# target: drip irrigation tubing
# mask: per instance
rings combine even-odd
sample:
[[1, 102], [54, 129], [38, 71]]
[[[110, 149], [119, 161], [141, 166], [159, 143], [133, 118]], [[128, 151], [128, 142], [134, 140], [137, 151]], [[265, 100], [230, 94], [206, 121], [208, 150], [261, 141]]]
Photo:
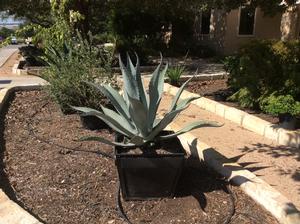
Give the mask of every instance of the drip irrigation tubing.
[[[100, 150], [90, 150], [88, 151], [84, 150], [80, 150], [78, 146], [73, 148], [58, 144], [49, 140], [42, 138], [36, 134], [33, 127], [32, 128], [33, 119], [48, 103], [48, 102], [44, 104], [43, 104], [39, 110], [38, 110], [33, 114], [31, 116], [28, 121], [26, 121], [27, 126], [27, 130], [29, 134], [30, 135], [39, 141], [47, 144], [55, 146], [60, 148], [65, 149], [72, 151], [79, 152], [94, 153], [100, 156], [108, 158], [113, 160], [116, 158], [111, 154], [107, 153]], [[226, 218], [226, 219], [219, 222], [221, 224], [229, 224], [233, 219], [234, 214], [235, 216], [235, 200], [232, 192], [229, 186], [229, 182], [227, 182], [222, 184], [226, 193], [229, 194], [231, 204], [230, 208], [229, 213]], [[117, 191], [116, 198], [116, 206], [118, 211], [118, 215], [128, 224], [133, 224], [129, 219], [126, 214], [123, 207], [121, 197], [121, 193], [120, 182], [118, 181]]]

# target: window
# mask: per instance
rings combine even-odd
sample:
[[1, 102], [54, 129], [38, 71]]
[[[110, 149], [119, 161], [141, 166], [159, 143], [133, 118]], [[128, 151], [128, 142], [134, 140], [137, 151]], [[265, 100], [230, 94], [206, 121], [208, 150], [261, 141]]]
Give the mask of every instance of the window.
[[254, 7], [244, 6], [240, 8], [240, 17], [239, 26], [239, 30], [238, 34], [241, 35], [253, 35], [254, 33], [254, 32], [255, 14], [256, 10]]
[[201, 34], [209, 34], [210, 32], [210, 25], [211, 11], [210, 10], [202, 12], [201, 19]]

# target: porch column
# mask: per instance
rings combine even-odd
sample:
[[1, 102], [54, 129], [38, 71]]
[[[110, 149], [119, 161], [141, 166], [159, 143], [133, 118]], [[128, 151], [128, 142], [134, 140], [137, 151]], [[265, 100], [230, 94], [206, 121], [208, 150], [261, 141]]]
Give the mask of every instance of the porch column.
[[282, 14], [281, 23], [281, 28], [280, 26], [281, 34], [281, 39], [282, 41], [286, 41], [290, 40], [297, 39], [298, 34], [297, 33], [297, 28], [299, 13], [297, 6], [293, 5], [294, 6], [288, 6], [288, 7], [284, 13]]
[[226, 11], [221, 9], [213, 9], [212, 12], [210, 22], [210, 39], [213, 40], [214, 46], [215, 49], [217, 54], [223, 54], [224, 52], [224, 45], [226, 30]]

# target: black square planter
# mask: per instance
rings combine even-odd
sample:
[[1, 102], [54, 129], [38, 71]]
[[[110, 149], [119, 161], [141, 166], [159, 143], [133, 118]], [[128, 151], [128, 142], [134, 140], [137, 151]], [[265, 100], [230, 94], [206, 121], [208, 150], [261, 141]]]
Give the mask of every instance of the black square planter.
[[173, 145], [177, 145], [176, 153], [160, 154], [132, 154], [124, 153], [124, 149], [121, 147], [115, 147], [116, 160], [116, 164], [119, 176], [121, 189], [124, 200], [147, 200], [156, 198], [173, 197], [178, 180], [181, 173], [184, 162], [184, 158], [185, 152], [178, 138], [174, 138], [163, 142], [162, 146], [170, 143]]

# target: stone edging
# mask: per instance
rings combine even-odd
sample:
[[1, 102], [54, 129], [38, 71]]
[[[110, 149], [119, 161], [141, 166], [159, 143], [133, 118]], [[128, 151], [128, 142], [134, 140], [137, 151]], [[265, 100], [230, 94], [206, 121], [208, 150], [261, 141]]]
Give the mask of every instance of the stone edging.
[[[254, 200], [268, 211], [282, 224], [300, 224], [300, 213], [293, 204], [293, 203], [275, 189], [251, 172], [245, 169], [238, 164], [233, 162], [209, 146], [202, 142], [198, 142], [196, 137], [190, 133], [188, 133], [178, 136], [183, 146], [188, 153], [197, 158], [204, 161], [212, 168], [236, 185], [241, 187], [242, 190]], [[177, 132], [181, 127], [173, 123], [167, 127]]]
[[[3, 224], [43, 224], [38, 220], [16, 203], [14, 201], [10, 200], [8, 196], [4, 193], [2, 189], [0, 189], [0, 223]], [[15, 91], [20, 90], [34, 90], [41, 87], [39, 86], [41, 85], [26, 85], [22, 86], [14, 86], [0, 90], [0, 113], [2, 113], [2, 111], [5, 105], [10, 94]]]
[[[257, 177], [249, 171], [244, 169], [235, 163], [231, 163], [228, 159], [204, 143], [197, 142], [195, 136], [189, 133], [187, 133], [179, 137], [186, 151], [200, 160], [204, 160], [207, 164], [234, 183], [241, 187], [242, 190], [252, 198], [264, 207], [276, 218], [283, 224], [295, 224], [300, 223], [300, 213], [291, 202], [268, 184]], [[0, 189], [0, 223], [7, 224], [43, 224], [16, 203], [9, 199], [7, 195]], [[9, 96], [13, 92], [19, 90], [34, 90], [41, 87], [41, 85], [26, 85], [22, 86], [14, 86], [0, 90], [0, 113]], [[173, 124], [168, 127], [175, 131], [179, 129], [179, 125]]]
[[[244, 128], [270, 139], [280, 145], [284, 145], [293, 147], [300, 148], [300, 131], [292, 131], [277, 127], [273, 124], [269, 122], [247, 113], [241, 110], [231, 107], [225, 105], [204, 97], [202, 97], [199, 99], [192, 102], [201, 108], [206, 110], [233, 122], [236, 123]], [[174, 96], [177, 92], [178, 88], [165, 83], [165, 92], [166, 92]], [[199, 96], [198, 94], [192, 93], [185, 90], [182, 94], [182, 98], [185, 98]]]

